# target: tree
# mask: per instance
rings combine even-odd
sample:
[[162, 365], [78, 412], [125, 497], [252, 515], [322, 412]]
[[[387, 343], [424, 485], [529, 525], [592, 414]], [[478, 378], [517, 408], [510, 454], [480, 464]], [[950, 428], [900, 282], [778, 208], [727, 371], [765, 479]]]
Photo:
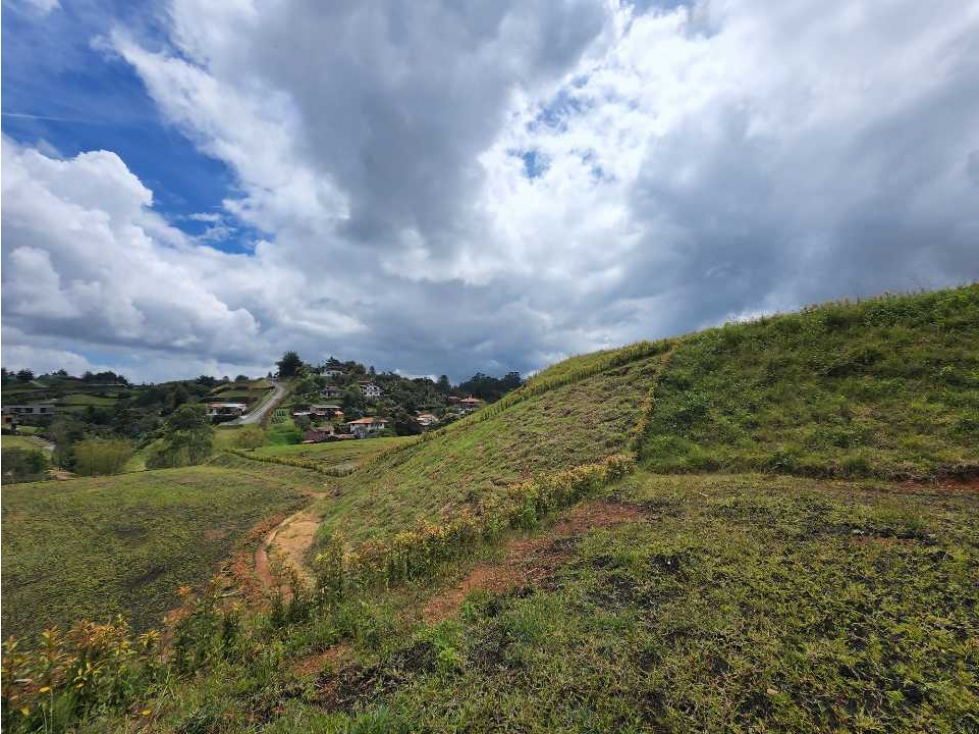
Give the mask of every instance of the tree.
[[16, 375], [18, 381], [24, 383], [30, 382], [34, 379], [34, 375], [33, 371], [27, 368], [25, 368], [18, 371]]
[[57, 416], [45, 433], [50, 440], [56, 445], [51, 459], [55, 465], [63, 469], [72, 470], [74, 466], [74, 458], [73, 447], [75, 443], [85, 438], [85, 426], [75, 418], [66, 416]]
[[287, 351], [277, 363], [278, 369], [278, 376], [281, 378], [289, 378], [297, 375], [303, 362], [295, 351]]
[[10, 449], [4, 448], [0, 457], [4, 481], [20, 482], [41, 480], [45, 478], [45, 471], [48, 465], [48, 460], [42, 451], [31, 449]]
[[177, 408], [164, 425], [161, 445], [154, 451], [147, 461], [148, 468], [174, 467], [198, 464], [210, 456], [213, 449], [214, 430], [207, 415], [205, 406], [201, 404], [192, 404], [188, 403]]
[[355, 386], [351, 386], [344, 390], [341, 397], [341, 405], [344, 412], [345, 416], [352, 419], [361, 416], [366, 406], [366, 400], [361, 390]]
[[436, 388], [439, 393], [443, 395], [447, 395], [451, 390], [451, 384], [447, 376], [443, 374], [440, 376], [436, 385]]
[[121, 439], [88, 439], [76, 443], [74, 447], [75, 467], [75, 472], [84, 476], [90, 476], [116, 474], [122, 471], [133, 452], [131, 442]]
[[246, 426], [237, 431], [235, 438], [235, 445], [239, 448], [249, 450], [253, 450], [264, 445], [266, 437], [265, 431], [257, 426]]
[[401, 436], [416, 435], [422, 433], [422, 428], [415, 418], [402, 408], [398, 407], [391, 411], [390, 416], [391, 425], [396, 435]]
[[249, 381], [250, 378], [246, 375], [242, 374], [240, 374], [235, 377], [235, 382], [245, 382]]

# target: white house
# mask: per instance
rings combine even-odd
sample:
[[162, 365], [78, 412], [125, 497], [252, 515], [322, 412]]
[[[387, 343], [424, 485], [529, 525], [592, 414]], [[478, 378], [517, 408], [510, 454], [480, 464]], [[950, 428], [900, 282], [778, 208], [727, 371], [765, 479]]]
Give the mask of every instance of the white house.
[[426, 428], [436, 424], [439, 422], [437, 417], [435, 415], [428, 413], [421, 413], [416, 416], [416, 420], [421, 426]]
[[359, 438], [364, 438], [381, 433], [387, 428], [389, 423], [385, 418], [366, 417], [360, 419], [348, 422], [347, 425], [351, 433]]
[[381, 388], [372, 382], [366, 381], [362, 381], [358, 383], [361, 390], [367, 400], [375, 400], [381, 397], [382, 393]]
[[207, 415], [210, 417], [235, 417], [243, 415], [247, 409], [247, 403], [229, 402], [216, 402], [207, 404]]
[[326, 368], [322, 373], [325, 377], [333, 379], [341, 378], [345, 376], [345, 371], [341, 369], [337, 368]]
[[53, 415], [55, 411], [55, 404], [35, 404], [33, 405], [8, 405], [2, 407], [2, 413], [6, 414], [36, 416], [46, 416]]

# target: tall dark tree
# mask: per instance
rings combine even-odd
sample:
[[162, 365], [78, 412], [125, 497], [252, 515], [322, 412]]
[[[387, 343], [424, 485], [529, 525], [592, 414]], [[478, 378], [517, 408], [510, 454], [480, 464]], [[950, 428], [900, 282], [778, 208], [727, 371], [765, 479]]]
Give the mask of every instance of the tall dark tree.
[[24, 383], [30, 382], [34, 379], [34, 375], [33, 371], [27, 368], [25, 368], [18, 371], [16, 376], [18, 381]]
[[287, 351], [277, 363], [279, 378], [290, 378], [296, 376], [303, 363], [298, 354], [294, 351]]

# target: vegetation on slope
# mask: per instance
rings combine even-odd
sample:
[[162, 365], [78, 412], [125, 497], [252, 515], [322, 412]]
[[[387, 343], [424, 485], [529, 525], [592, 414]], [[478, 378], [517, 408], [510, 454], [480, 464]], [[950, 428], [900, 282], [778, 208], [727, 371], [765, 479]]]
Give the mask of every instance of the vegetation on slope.
[[831, 304], [801, 312], [706, 331], [685, 339], [657, 391], [655, 410], [641, 450], [643, 464], [656, 471], [767, 471], [824, 476], [870, 476], [923, 479], [976, 474], [979, 464], [979, 284], [930, 294], [882, 298], [854, 304]]
[[316, 487], [315, 479], [300, 469], [255, 464], [245, 471], [203, 466], [52, 483], [22, 484], [3, 488], [2, 503], [3, 627], [6, 635], [32, 635], [53, 624], [68, 626], [81, 618], [105, 622], [121, 612], [139, 629], [159, 624], [164, 613], [178, 604], [177, 587], [204, 582], [229, 554], [236, 540], [261, 520], [295, 506], [306, 489]]
[[[369, 610], [347, 609], [322, 629], [306, 628], [302, 639], [348, 639], [343, 658], [323, 657], [312, 670], [301, 670], [281, 718], [266, 731], [663, 731], [903, 732], [968, 730], [979, 724], [979, 649], [979, 590], [972, 582], [979, 570], [979, 497], [920, 488], [912, 491], [760, 476], [666, 477], [639, 474], [618, 485], [615, 497], [640, 511], [635, 520], [555, 540], [527, 561], [505, 594], [472, 593], [458, 617], [431, 624], [419, 623], [417, 591], [374, 599]], [[538, 583], [522, 583], [547, 554], [560, 553], [561, 563]], [[230, 702], [210, 701], [215, 710], [232, 711]]]
[[[64, 703], [65, 717], [87, 715], [89, 731], [131, 730], [138, 720], [163, 731], [436, 731], [479, 730], [956, 731], [979, 727], [979, 600], [973, 580], [979, 571], [978, 497], [972, 491], [766, 476], [641, 476], [612, 488], [626, 520], [549, 539], [513, 536], [535, 526], [543, 514], [600, 490], [622, 467], [598, 464], [609, 455], [637, 448], [647, 467], [666, 471], [723, 470], [891, 477], [969, 476], [977, 460], [974, 441], [977, 287], [831, 307], [578, 358], [546, 371], [510, 396], [462, 421], [372, 459], [348, 478], [327, 480], [334, 496], [321, 502], [319, 579], [312, 589], [286, 574], [292, 600], [276, 593], [267, 614], [245, 617], [206, 594], [174, 632], [173, 655], [165, 665], [146, 659], [121, 676], [126, 693], [93, 692], [91, 702]], [[538, 548], [510, 578], [512, 590], [469, 583], [467, 573], [509, 539], [514, 548]], [[291, 482], [325, 482], [323, 476], [228, 455], [214, 462], [232, 477], [296, 471]], [[457, 616], [431, 620], [432, 594], [457, 595], [456, 582], [472, 592]], [[4, 724], [28, 728], [40, 715], [4, 709]], [[829, 442], [815, 440], [816, 432], [841, 426], [854, 435]]]
[[530, 478], [539, 473], [592, 464], [623, 450], [640, 416], [644, 400], [664, 359], [659, 353], [524, 399], [499, 413], [488, 407], [491, 417], [448, 429], [404, 450], [392, 452], [348, 478], [336, 481], [341, 495], [321, 504], [324, 535], [339, 529], [348, 539], [356, 542], [390, 536], [422, 518], [434, 520], [451, 516], [466, 508], [473, 509], [492, 496], [502, 494], [508, 486]]

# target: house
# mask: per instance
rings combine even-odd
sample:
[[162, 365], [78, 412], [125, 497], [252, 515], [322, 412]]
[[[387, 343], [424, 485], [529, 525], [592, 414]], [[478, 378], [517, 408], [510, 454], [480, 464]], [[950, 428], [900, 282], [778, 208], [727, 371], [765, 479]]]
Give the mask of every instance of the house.
[[35, 404], [33, 405], [11, 405], [2, 407], [2, 413], [5, 414], [21, 416], [50, 416], [55, 414], [55, 404]]
[[381, 388], [372, 382], [368, 381], [360, 381], [358, 384], [365, 397], [369, 400], [375, 400], [381, 397], [382, 393]]
[[243, 415], [247, 410], [247, 404], [236, 402], [216, 402], [207, 404], [207, 416], [214, 418], [234, 418]]
[[320, 395], [324, 398], [329, 399], [335, 399], [340, 397], [342, 393], [342, 389], [340, 387], [332, 385], [327, 385], [320, 391]]
[[332, 428], [330, 429], [312, 429], [306, 432], [302, 443], [307, 444], [324, 442], [330, 440], [334, 435]]
[[342, 369], [330, 367], [323, 370], [322, 374], [326, 377], [332, 379], [340, 379], [344, 377], [347, 373]]
[[481, 405], [482, 401], [473, 397], [467, 397], [458, 401], [458, 404], [462, 411], [467, 413], [473, 411]]
[[319, 418], [328, 418], [326, 419], [336, 418], [343, 419], [343, 411], [339, 405], [329, 404], [319, 404], [310, 406], [309, 412], [311, 416]]
[[419, 425], [425, 428], [429, 427], [438, 423], [439, 421], [435, 415], [428, 413], [420, 413], [415, 418]]
[[2, 413], [2, 428], [7, 429], [12, 431], [16, 429], [17, 424], [14, 417], [13, 413]]
[[381, 433], [387, 428], [389, 423], [386, 419], [373, 417], [367, 417], [349, 422], [346, 424], [351, 434], [360, 438], [364, 438]]

